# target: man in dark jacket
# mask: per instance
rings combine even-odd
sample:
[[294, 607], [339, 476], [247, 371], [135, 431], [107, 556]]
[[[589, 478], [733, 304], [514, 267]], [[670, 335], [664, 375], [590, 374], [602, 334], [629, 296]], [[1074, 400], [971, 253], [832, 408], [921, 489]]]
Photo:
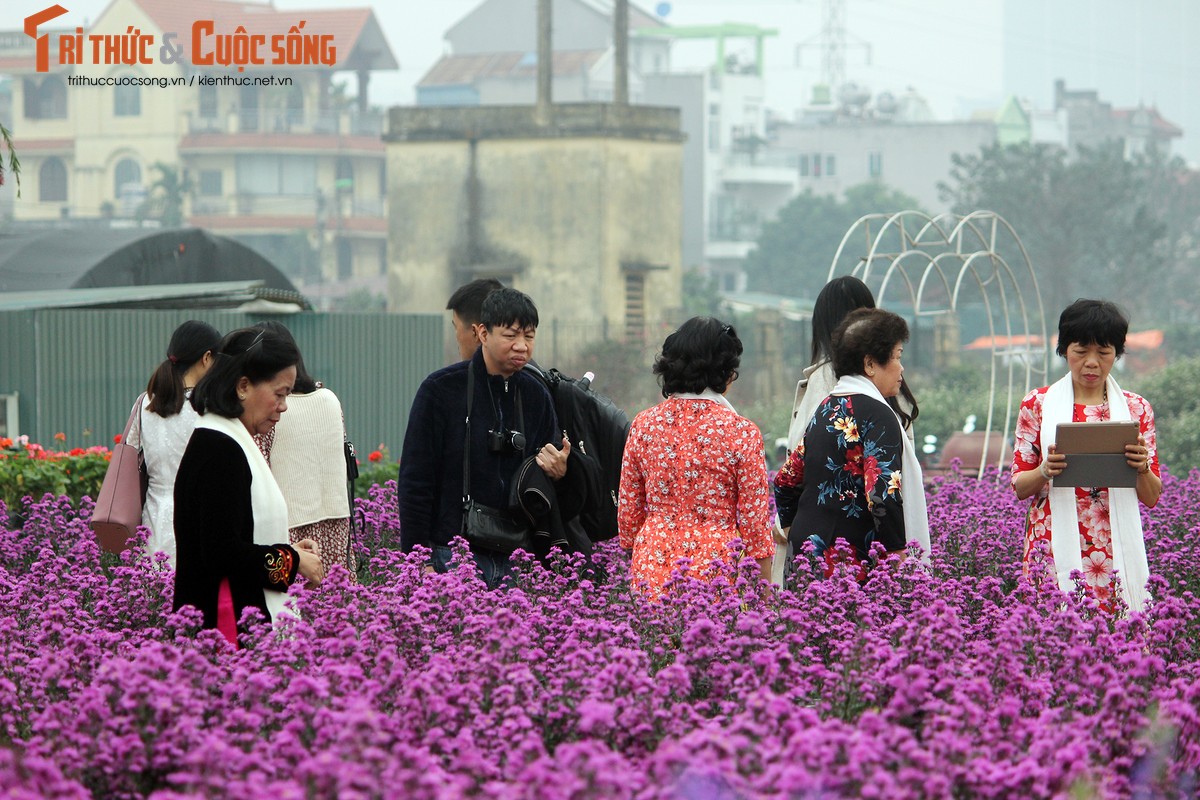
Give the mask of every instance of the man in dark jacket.
[[[538, 321], [537, 308], [527, 295], [509, 287], [492, 292], [484, 301], [476, 331], [481, 345], [471, 358], [436, 371], [424, 380], [412, 404], [400, 463], [398, 489], [402, 548], [409, 553], [417, 544], [432, 549], [430, 568], [445, 572], [451, 555], [449, 541], [463, 532], [463, 446], [470, 446], [469, 480], [472, 499], [495, 510], [508, 508], [513, 476], [524, 459], [536, 454], [536, 464], [555, 481], [565, 475], [571, 446], [561, 434], [549, 394], [538, 379], [522, 372], [532, 357]], [[489, 587], [498, 585], [510, 569], [508, 555], [472, 546], [473, 555]], [[468, 370], [473, 370], [471, 413], [467, 421]], [[562, 439], [561, 451], [554, 443]]]

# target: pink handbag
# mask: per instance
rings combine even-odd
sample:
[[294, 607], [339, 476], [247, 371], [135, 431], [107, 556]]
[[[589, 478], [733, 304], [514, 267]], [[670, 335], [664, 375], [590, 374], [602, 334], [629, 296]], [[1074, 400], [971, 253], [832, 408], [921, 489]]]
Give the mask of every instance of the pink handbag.
[[124, 430], [121, 441], [113, 447], [112, 456], [93, 513], [91, 526], [102, 549], [108, 552], [119, 553], [127, 549], [127, 542], [135, 533], [142, 520], [142, 512], [148, 480], [141, 448], [132, 446], [127, 443], [134, 420], [138, 418], [139, 446], [141, 434], [140, 416], [145, 394], [139, 396]]

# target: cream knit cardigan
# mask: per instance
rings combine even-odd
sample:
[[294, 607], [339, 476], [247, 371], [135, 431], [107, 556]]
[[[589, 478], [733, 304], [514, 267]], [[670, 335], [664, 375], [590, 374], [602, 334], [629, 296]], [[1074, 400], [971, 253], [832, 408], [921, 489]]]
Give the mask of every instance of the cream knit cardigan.
[[344, 426], [341, 406], [335, 394], [322, 386], [312, 393], [289, 395], [286, 409], [276, 425], [270, 460], [271, 469], [287, 502], [289, 529], [325, 520], [350, 517], [344, 449]]

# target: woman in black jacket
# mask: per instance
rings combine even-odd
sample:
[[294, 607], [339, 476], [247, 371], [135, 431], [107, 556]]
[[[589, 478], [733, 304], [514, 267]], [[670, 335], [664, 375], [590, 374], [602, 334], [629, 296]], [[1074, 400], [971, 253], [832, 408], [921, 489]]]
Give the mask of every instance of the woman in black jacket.
[[269, 432], [287, 407], [287, 399], [294, 385], [299, 354], [293, 342], [265, 329], [246, 328], [229, 333], [222, 341], [213, 367], [197, 386], [190, 401], [201, 416], [183, 454], [175, 484], [175, 527], [178, 550], [174, 606], [192, 605], [203, 611], [205, 627], [216, 627], [232, 642], [236, 643], [237, 623], [246, 607], [255, 607], [273, 620], [290, 611], [285, 604], [286, 592], [298, 574], [317, 584], [324, 575], [316, 542], [307, 539], [288, 545], [287, 505], [252, 435]]

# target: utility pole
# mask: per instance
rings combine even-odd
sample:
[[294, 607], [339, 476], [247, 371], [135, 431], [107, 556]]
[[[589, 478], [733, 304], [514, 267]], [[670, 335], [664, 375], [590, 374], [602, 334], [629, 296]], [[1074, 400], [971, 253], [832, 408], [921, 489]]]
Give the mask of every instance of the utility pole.
[[628, 44], [629, 34], [628, 11], [628, 0], [615, 0], [614, 11], [614, 89], [613, 102], [617, 105], [627, 105], [629, 101], [628, 92]]
[[552, 85], [553, 73], [552, 64], [553, 56], [552, 33], [552, 0], [538, 0], [537, 11], [538, 32], [537, 39], [537, 92], [535, 118], [538, 124], [544, 126], [550, 123], [552, 115]]
[[806, 49], [819, 49], [822, 54], [822, 81], [828, 86], [831, 93], [836, 92], [846, 82], [846, 58], [848, 50], [852, 47], [859, 48], [865, 51], [867, 64], [871, 64], [871, 48], [868, 43], [860, 41], [850, 44], [846, 24], [846, 10], [848, 0], [822, 0], [822, 30], [818, 36], [802, 42], [795, 47], [795, 66], [800, 66], [801, 52]]

